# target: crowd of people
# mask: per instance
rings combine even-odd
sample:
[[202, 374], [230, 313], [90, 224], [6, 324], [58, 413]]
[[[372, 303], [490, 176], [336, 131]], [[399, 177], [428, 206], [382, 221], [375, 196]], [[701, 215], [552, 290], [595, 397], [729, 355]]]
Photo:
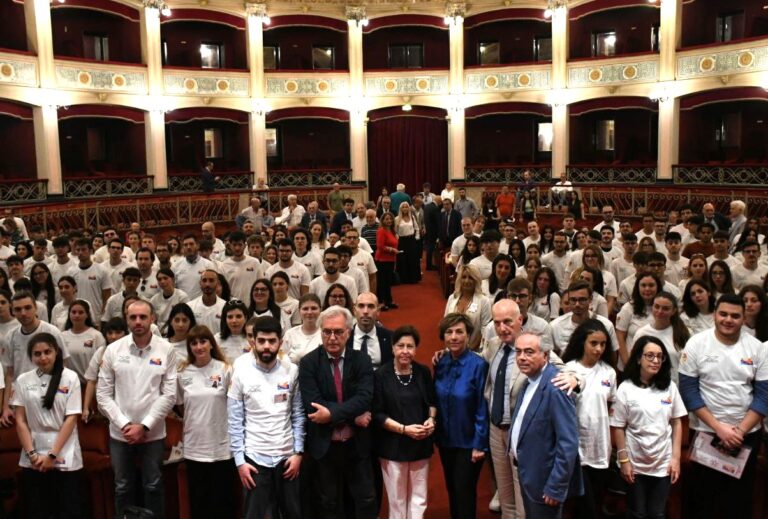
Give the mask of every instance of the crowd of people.
[[[402, 183], [370, 203], [356, 202], [334, 185], [324, 212], [314, 200], [305, 207], [291, 194], [280, 214], [270, 215], [256, 196], [221, 235], [209, 221], [198, 232], [161, 239], [134, 223], [123, 235], [114, 227], [49, 236], [12, 215], [0, 222], [0, 426], [15, 427], [22, 447], [20, 489], [29, 517], [82, 517], [86, 506], [80, 492], [83, 458], [78, 439], [78, 421], [107, 420], [118, 518], [142, 508], [165, 518], [162, 470], [167, 419], [183, 420], [183, 452], [192, 517], [236, 517], [236, 489], [242, 487], [245, 518], [377, 518], [386, 493], [390, 519], [419, 519], [428, 507], [427, 484], [434, 447], [439, 453], [452, 519], [476, 517], [478, 480], [487, 459], [496, 495], [489, 505], [505, 519], [561, 517], [566, 502], [578, 518], [602, 518], [605, 492], [614, 463], [626, 486], [629, 517], [664, 518], [670, 487], [681, 478], [684, 422], [689, 419], [691, 458], [721, 460], [717, 463], [694, 462], [685, 475], [696, 494], [683, 496], [693, 517], [751, 517], [763, 420], [768, 412], [768, 256], [758, 220], [746, 218], [746, 204], [734, 199], [727, 217], [712, 206], [681, 206], [675, 215], [643, 215], [641, 229], [618, 219], [612, 205], [600, 206], [601, 223], [579, 228], [587, 212], [565, 176], [553, 189], [552, 205], [563, 210], [562, 227], [538, 224], [530, 174], [515, 191], [508, 186], [478, 202], [449, 182], [438, 196], [428, 184], [411, 196]], [[416, 362], [421, 333], [410, 323], [390, 331], [380, 320], [382, 313], [398, 307], [392, 286], [421, 282], [423, 259], [425, 270], [455, 269], [455, 285], [436, 330], [444, 347]]]

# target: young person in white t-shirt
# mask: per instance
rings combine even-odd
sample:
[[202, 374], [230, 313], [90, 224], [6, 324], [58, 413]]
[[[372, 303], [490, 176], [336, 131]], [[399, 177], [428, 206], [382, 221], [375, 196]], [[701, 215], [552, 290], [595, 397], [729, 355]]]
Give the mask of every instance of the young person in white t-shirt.
[[163, 337], [167, 339], [177, 354], [178, 358], [183, 358], [187, 355], [186, 340], [190, 329], [198, 324], [193, 311], [186, 303], [179, 303], [171, 308], [166, 326], [163, 331]]
[[64, 367], [64, 360], [56, 338], [49, 333], [40, 333], [31, 337], [26, 353], [36, 369], [21, 374], [15, 383], [12, 404], [15, 408], [16, 430], [23, 450], [19, 464], [22, 468], [22, 489], [28, 517], [82, 517], [84, 510], [82, 497], [83, 460], [77, 432], [77, 424], [81, 411], [81, 395], [79, 378], [73, 371]]
[[245, 325], [250, 313], [245, 303], [238, 300], [230, 300], [222, 307], [220, 326], [220, 332], [215, 335], [215, 339], [219, 349], [223, 355], [223, 359], [229, 364], [233, 364], [238, 357], [250, 351], [250, 347], [245, 332]]
[[602, 507], [603, 492], [608, 475], [608, 468], [611, 455], [611, 438], [609, 422], [609, 407], [615, 398], [616, 386], [616, 373], [613, 367], [613, 349], [606, 327], [598, 319], [589, 319], [580, 325], [571, 336], [563, 361], [568, 369], [583, 377], [585, 381], [584, 389], [576, 396], [576, 407], [579, 429], [579, 456], [585, 484], [585, 494], [577, 500], [578, 517], [597, 517]]
[[692, 335], [714, 327], [714, 322], [713, 318], [714, 314], [715, 299], [708, 284], [704, 281], [698, 280], [690, 280], [684, 289], [681, 318]]
[[106, 344], [104, 337], [94, 326], [90, 312], [90, 306], [87, 301], [77, 299], [70, 305], [68, 318], [65, 324], [65, 330], [62, 334], [62, 338], [70, 354], [69, 367], [79, 375], [81, 383], [85, 383], [85, 373], [92, 357], [97, 349]]
[[652, 336], [661, 340], [664, 344], [671, 363], [671, 372], [672, 380], [677, 384], [678, 376], [678, 369], [680, 357], [691, 334], [680, 317], [679, 304], [677, 299], [670, 293], [662, 291], [655, 296], [652, 305], [652, 318], [650, 322], [639, 328], [635, 334], [635, 341], [644, 336]]
[[313, 294], [306, 294], [299, 299], [299, 311], [301, 318], [301, 325], [295, 326], [284, 332], [283, 340], [280, 354], [281, 358], [287, 357], [289, 361], [297, 365], [305, 355], [319, 346], [322, 341], [318, 324], [318, 320], [321, 310], [321, 303], [318, 297]]
[[649, 273], [637, 277], [630, 301], [623, 305], [616, 318], [616, 329], [619, 342], [619, 352], [620, 360], [618, 364], [620, 369], [625, 366], [634, 342], [634, 337], [637, 330], [652, 320], [651, 309], [655, 297], [662, 289], [662, 282], [658, 277]]
[[[231, 369], [210, 330], [204, 326], [194, 326], [187, 336], [188, 353], [178, 364], [176, 408], [183, 417], [183, 455], [186, 464], [189, 505], [194, 517], [235, 517], [235, 502], [231, 495], [236, 473], [230, 451], [228, 427], [227, 392], [230, 385]], [[211, 499], [214, 495], [220, 498]]]
[[745, 446], [751, 449], [742, 476], [738, 479], [693, 462], [690, 477], [691, 488], [696, 488], [696, 499], [692, 501], [692, 518], [717, 518], [718, 500], [732, 518], [752, 517], [756, 467], [761, 435], [761, 422], [768, 412], [768, 350], [759, 340], [744, 332], [744, 301], [737, 295], [725, 294], [718, 299], [715, 310], [715, 327], [694, 336], [689, 340], [681, 359], [679, 371], [681, 393], [686, 406], [691, 414], [690, 428], [708, 436], [707, 441], [713, 441], [729, 450], [738, 450]]
[[610, 422], [617, 451], [617, 459], [623, 479], [629, 484], [627, 495], [627, 506], [631, 517], [664, 517], [671, 485], [679, 480], [682, 437], [682, 426], [680, 418], [687, 414], [676, 385], [671, 379], [671, 364], [668, 353], [661, 340], [655, 337], [645, 336], [636, 341], [624, 371], [626, 379], [618, 388]]

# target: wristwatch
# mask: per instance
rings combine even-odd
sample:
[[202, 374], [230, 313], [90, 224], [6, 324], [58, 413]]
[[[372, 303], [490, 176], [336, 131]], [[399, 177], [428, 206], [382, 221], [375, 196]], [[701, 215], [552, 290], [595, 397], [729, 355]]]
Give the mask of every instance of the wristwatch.
[[51, 451], [51, 452], [48, 453], [48, 458], [49, 458], [55, 461], [58, 457], [58, 456]]

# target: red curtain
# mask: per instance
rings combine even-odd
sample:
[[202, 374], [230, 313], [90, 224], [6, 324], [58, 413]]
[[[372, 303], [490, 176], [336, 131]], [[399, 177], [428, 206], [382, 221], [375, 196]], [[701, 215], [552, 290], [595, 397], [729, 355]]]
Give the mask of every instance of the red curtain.
[[375, 201], [384, 186], [392, 193], [398, 183], [404, 183], [409, 194], [419, 192], [424, 182], [431, 182], [433, 192], [439, 193], [448, 178], [447, 124], [444, 110], [417, 107], [409, 114], [403, 113], [400, 107], [371, 112], [368, 128], [368, 156], [369, 196]]

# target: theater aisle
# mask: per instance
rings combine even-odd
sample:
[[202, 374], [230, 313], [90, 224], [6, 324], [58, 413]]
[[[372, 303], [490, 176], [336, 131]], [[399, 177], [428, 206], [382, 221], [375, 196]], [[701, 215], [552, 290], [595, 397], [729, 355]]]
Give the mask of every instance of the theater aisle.
[[[382, 313], [380, 319], [385, 326], [393, 330], [400, 325], [411, 324], [417, 328], [421, 336], [421, 343], [417, 351], [417, 361], [428, 366], [433, 353], [442, 347], [438, 335], [437, 326], [443, 315], [445, 304], [439, 282], [438, 273], [424, 272], [423, 280], [417, 285], [401, 285], [393, 288], [393, 299], [399, 305], [399, 309]], [[449, 516], [448, 498], [443, 479], [442, 469], [436, 449], [430, 465], [430, 474], [427, 519], [445, 519]], [[487, 460], [480, 479], [478, 491], [478, 519], [497, 518], [501, 515], [489, 512], [488, 505], [491, 498], [491, 484]], [[386, 517], [384, 510], [380, 517]]]

